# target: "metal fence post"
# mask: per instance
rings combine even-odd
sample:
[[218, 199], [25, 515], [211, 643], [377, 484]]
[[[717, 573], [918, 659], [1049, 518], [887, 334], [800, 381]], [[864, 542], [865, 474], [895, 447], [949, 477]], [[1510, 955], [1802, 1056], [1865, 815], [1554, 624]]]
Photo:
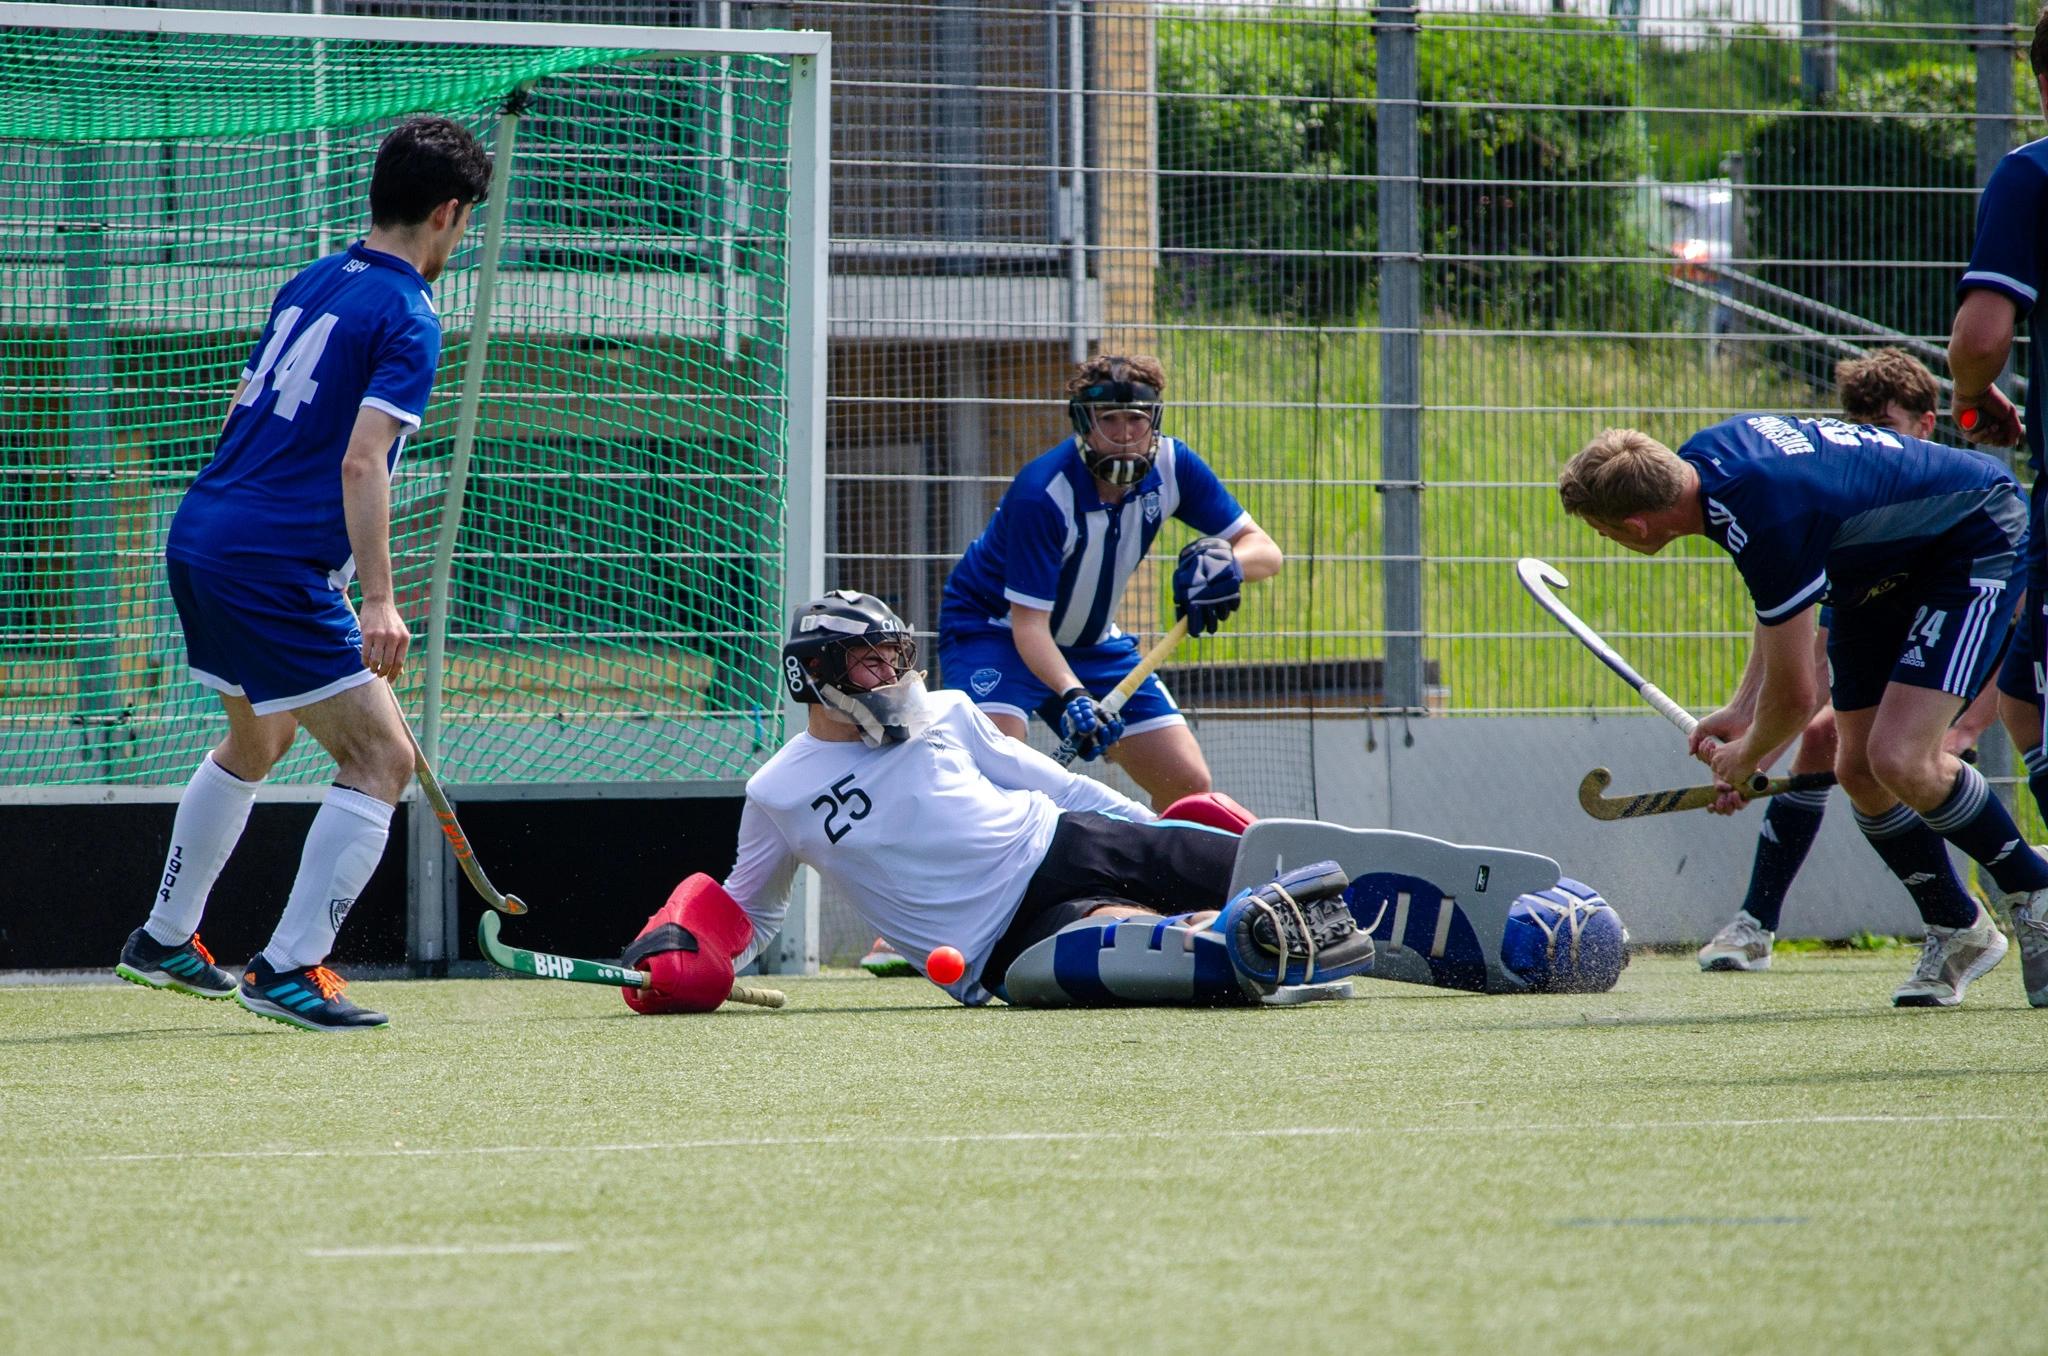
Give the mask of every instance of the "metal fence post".
[[62, 152], [66, 218], [62, 224], [67, 413], [71, 494], [71, 543], [76, 593], [77, 717], [84, 756], [100, 773], [105, 769], [106, 743], [119, 706], [117, 529], [113, 498], [115, 455], [111, 403], [113, 384], [113, 347], [109, 317], [109, 253], [111, 246], [105, 185], [106, 168], [97, 147], [77, 144]]
[[1418, 188], [1419, 154], [1416, 104], [1418, 11], [1410, 5], [1375, 5], [1378, 116], [1377, 137], [1380, 270], [1381, 487], [1383, 515], [1385, 672], [1382, 700], [1387, 707], [1420, 711], [1423, 707], [1421, 526], [1420, 387], [1421, 274]]
[[[1973, 19], [1979, 30], [1975, 53], [1976, 74], [1975, 181], [1981, 190], [2011, 146], [2013, 135], [2013, 50], [2006, 30], [2011, 18], [2010, 0], [1975, 0]], [[1993, 721], [1980, 739], [1980, 758], [2002, 800], [2010, 806], [2016, 794], [2017, 772], [2013, 744], [2001, 721]], [[2012, 364], [2010, 355], [1997, 384], [2011, 394]], [[2012, 459], [2010, 450], [2000, 449], [2009, 466]], [[2029, 599], [2027, 606], [2038, 606], [2038, 600]]]

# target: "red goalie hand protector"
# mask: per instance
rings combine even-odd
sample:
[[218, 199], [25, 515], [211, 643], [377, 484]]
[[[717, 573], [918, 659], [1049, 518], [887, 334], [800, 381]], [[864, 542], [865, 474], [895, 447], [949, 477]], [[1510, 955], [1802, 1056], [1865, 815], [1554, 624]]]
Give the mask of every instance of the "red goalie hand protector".
[[621, 993], [632, 1010], [644, 1014], [714, 1011], [730, 994], [734, 979], [734, 960], [752, 940], [752, 922], [717, 880], [699, 872], [681, 881], [661, 909], [654, 913], [624, 955], [624, 963], [649, 973], [651, 983], [644, 989], [622, 988]]
[[1185, 796], [1171, 804], [1161, 817], [1165, 819], [1185, 821], [1240, 834], [1256, 819], [1254, 815], [1228, 795], [1212, 792]]

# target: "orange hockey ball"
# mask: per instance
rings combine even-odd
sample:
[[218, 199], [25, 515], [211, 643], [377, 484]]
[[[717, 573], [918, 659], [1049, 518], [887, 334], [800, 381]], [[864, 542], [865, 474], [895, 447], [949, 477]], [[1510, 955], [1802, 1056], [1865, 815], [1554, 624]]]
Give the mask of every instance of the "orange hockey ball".
[[965, 963], [963, 955], [957, 948], [950, 946], [940, 946], [931, 951], [928, 956], [925, 971], [928, 978], [939, 985], [949, 985], [961, 979], [965, 972]]

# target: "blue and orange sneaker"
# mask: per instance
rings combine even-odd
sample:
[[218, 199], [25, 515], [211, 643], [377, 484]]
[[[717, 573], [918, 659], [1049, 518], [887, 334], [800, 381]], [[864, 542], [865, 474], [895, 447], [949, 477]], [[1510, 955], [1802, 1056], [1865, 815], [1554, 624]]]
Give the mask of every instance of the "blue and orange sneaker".
[[256, 1015], [309, 1031], [337, 1032], [382, 1027], [389, 1021], [387, 1015], [361, 1007], [342, 995], [347, 982], [321, 964], [278, 972], [260, 953], [249, 961], [235, 996], [243, 1007]]
[[209, 1000], [226, 1000], [236, 992], [236, 980], [217, 965], [197, 933], [176, 947], [160, 943], [143, 928], [137, 928], [127, 939], [114, 972], [121, 979], [146, 987], [165, 990]]

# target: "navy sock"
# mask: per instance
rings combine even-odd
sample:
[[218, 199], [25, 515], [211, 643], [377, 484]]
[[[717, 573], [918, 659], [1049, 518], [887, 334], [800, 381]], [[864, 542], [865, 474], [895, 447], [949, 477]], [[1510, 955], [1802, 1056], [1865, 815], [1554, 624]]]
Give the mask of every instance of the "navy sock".
[[2048, 818], [2048, 746], [2037, 745], [2021, 754], [2028, 776], [2028, 786], [2037, 806], [2041, 808], [2043, 816]]
[[1981, 864], [2005, 893], [2048, 888], [2048, 864], [2027, 845], [2017, 825], [1976, 768], [1964, 763], [1949, 797], [1925, 818], [1929, 827]]
[[1776, 931], [1784, 898], [1819, 832], [1829, 793], [1824, 789], [1782, 793], [1770, 799], [1760, 828], [1747, 896], [1742, 906], [1765, 930]]
[[1932, 830], [1910, 807], [1900, 803], [1887, 813], [1874, 817], [1856, 811], [1857, 825], [1894, 875], [1903, 883], [1927, 924], [1945, 927], [1966, 927], [1975, 921], [1978, 905], [1957, 876], [1948, 854], [1946, 841]]

